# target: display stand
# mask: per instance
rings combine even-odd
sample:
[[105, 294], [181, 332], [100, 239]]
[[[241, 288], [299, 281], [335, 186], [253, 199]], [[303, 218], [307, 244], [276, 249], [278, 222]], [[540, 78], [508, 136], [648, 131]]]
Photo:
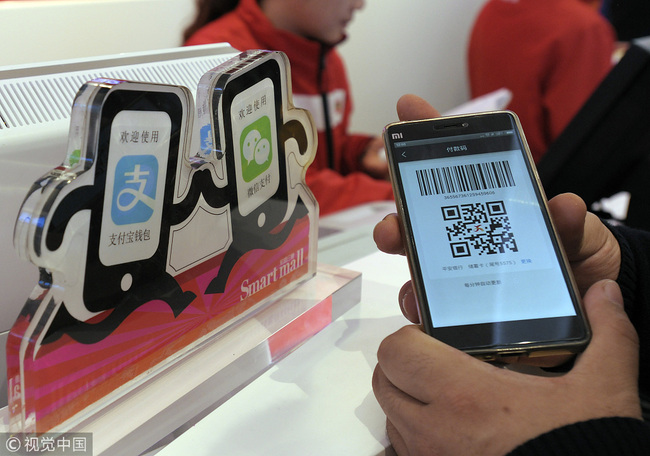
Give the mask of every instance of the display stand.
[[[310, 113], [292, 106], [289, 61], [283, 53], [249, 50], [206, 73], [198, 84], [195, 108], [189, 88], [101, 78], [82, 85], [73, 106], [68, 147], [62, 164], [34, 182], [25, 198], [16, 223], [13, 242], [20, 256], [37, 266], [41, 276], [11, 330], [7, 342], [10, 431], [24, 434], [65, 433], [88, 426], [109, 447], [175, 403], [224, 368], [222, 392], [205, 406], [221, 400], [313, 332], [295, 329], [295, 325], [322, 328], [331, 318], [332, 283], [340, 283], [323, 271], [316, 280], [317, 203], [303, 179], [315, 155], [317, 136]], [[256, 354], [261, 343], [268, 353], [260, 364], [230, 363]], [[246, 371], [241, 377], [230, 370]]]
[[[190, 426], [203, 416], [223, 403], [281, 359], [357, 304], [361, 294], [361, 273], [320, 263], [315, 277], [300, 286], [281, 299], [217, 336], [207, 340], [187, 357], [170, 367], [152, 372], [139, 383], [132, 386], [132, 390], [113, 401], [110, 396], [105, 399], [110, 402], [100, 413], [78, 418], [75, 422], [64, 423], [70, 432], [92, 433], [93, 455], [139, 454], [172, 436], [180, 429]], [[9, 413], [6, 407], [0, 410], [0, 431], [8, 432]]]
[[101, 413], [69, 426], [70, 432], [90, 432], [93, 436], [93, 450], [95, 455], [140, 454], [175, 431], [217, 407], [279, 360], [361, 301], [361, 273], [326, 265], [319, 265], [316, 276], [295, 289], [283, 298], [212, 339], [206, 341], [189, 356], [167, 369], [152, 373], [129, 393], [104, 408]]

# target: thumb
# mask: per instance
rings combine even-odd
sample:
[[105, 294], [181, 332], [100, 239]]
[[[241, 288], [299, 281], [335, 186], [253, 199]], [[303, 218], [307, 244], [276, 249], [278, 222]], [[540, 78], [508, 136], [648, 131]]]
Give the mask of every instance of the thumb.
[[585, 235], [585, 219], [587, 215], [587, 209], [586, 205], [582, 199], [576, 195], [565, 193], [556, 196], [547, 202], [555, 226], [558, 233], [561, 238], [563, 246], [567, 255], [571, 261], [576, 261], [583, 260], [587, 255], [581, 249]]
[[407, 121], [434, 118], [440, 116], [439, 112], [423, 99], [415, 95], [408, 94], [402, 96], [397, 103], [397, 110], [398, 116], [401, 121]]
[[[622, 296], [618, 285], [613, 280], [603, 280], [590, 287], [584, 298], [584, 305], [592, 330], [592, 340], [583, 354], [579, 357], [574, 369], [577, 373], [582, 372], [588, 375], [598, 375], [603, 372], [615, 372], [618, 374], [610, 377], [617, 382], [626, 381], [634, 384], [624, 386], [636, 388], [638, 376], [639, 350], [639, 338], [624, 310]], [[600, 376], [605, 379], [609, 376]]]

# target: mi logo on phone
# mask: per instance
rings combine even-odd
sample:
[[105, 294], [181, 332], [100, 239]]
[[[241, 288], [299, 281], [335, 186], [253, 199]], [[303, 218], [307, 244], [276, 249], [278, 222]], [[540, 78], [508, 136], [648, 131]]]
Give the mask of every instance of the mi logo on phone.
[[392, 139], [403, 139], [403, 134], [401, 133], [392, 133], [391, 135]]

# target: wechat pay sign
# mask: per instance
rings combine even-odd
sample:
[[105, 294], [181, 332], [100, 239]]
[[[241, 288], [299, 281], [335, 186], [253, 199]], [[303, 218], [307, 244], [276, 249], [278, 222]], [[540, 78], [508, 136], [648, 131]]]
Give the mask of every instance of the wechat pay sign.
[[232, 103], [230, 113], [232, 122], [233, 138], [239, 208], [242, 215], [246, 216], [274, 195], [279, 186], [279, 162], [277, 142], [277, 120], [275, 116], [275, 104], [273, 82], [269, 79], [264, 79], [235, 96]]

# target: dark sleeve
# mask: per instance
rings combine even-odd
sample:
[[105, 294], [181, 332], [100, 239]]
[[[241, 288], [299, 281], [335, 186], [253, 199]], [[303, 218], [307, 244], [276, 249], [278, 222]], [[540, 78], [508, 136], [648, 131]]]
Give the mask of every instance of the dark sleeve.
[[650, 397], [650, 232], [619, 226], [609, 227], [617, 239], [621, 249], [621, 266], [619, 276], [617, 280], [623, 294], [626, 312], [636, 329], [640, 339], [639, 388], [642, 401], [647, 404]]
[[523, 444], [508, 454], [508, 456], [573, 456], [578, 455], [601, 456], [646, 456], [650, 455], [650, 425], [642, 421], [631, 418], [610, 417], [581, 422], [559, 428], [542, 435]]
[[[512, 451], [508, 456], [562, 456], [587, 455], [594, 456], [615, 455], [646, 456], [650, 455], [650, 425], [642, 421], [630, 418], [611, 417], [586, 421], [558, 428], [529, 441]], [[650, 397], [650, 232], [619, 226], [608, 226], [617, 239], [621, 249], [621, 267], [617, 281], [624, 297], [626, 311], [639, 335], [640, 343], [640, 366], [639, 384], [641, 400], [647, 402]]]

